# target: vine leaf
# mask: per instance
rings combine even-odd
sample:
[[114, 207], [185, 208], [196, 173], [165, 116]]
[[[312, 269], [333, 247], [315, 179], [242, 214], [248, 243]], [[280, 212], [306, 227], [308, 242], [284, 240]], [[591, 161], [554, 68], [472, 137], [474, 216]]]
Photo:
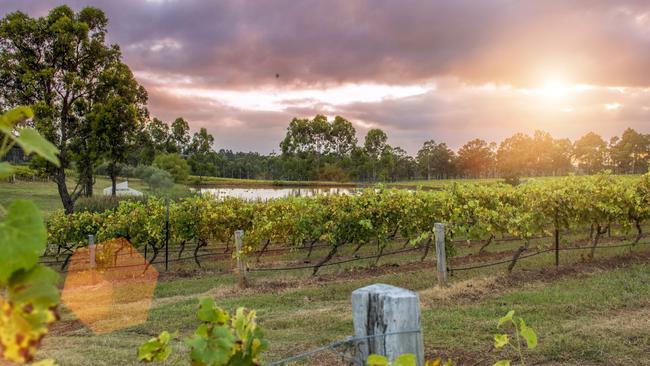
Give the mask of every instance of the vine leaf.
[[514, 310], [510, 310], [504, 317], [500, 318], [498, 324], [497, 328], [501, 327], [504, 324], [512, 320], [515, 313], [515, 311]]
[[389, 362], [387, 358], [383, 356], [374, 354], [368, 357], [367, 361], [367, 365], [370, 366], [388, 366]]
[[141, 345], [138, 349], [138, 360], [147, 362], [156, 361], [166, 361], [172, 351], [169, 342], [173, 337], [177, 336], [177, 333], [171, 334], [167, 331], [163, 331], [159, 336], [151, 339]]
[[47, 237], [47, 231], [40, 212], [33, 202], [25, 200], [16, 200], [9, 207], [4, 221], [0, 223], [0, 258], [11, 258], [11, 260], [5, 262], [3, 266], [0, 266], [0, 284], [6, 284], [13, 273], [21, 269], [28, 270], [36, 264], [40, 255], [45, 249]]
[[508, 344], [509, 343], [509, 339], [508, 334], [495, 334], [494, 337], [494, 344], [495, 348], [502, 348]]
[[537, 336], [533, 329], [531, 328], [526, 325], [524, 319], [520, 319], [520, 332], [522, 336], [526, 341], [527, 345], [529, 349], [534, 349], [537, 345], [538, 341], [537, 340]]
[[393, 366], [416, 366], [416, 359], [415, 355], [411, 354], [402, 354], [395, 359], [393, 363]]
[[55, 146], [43, 137], [33, 128], [22, 128], [20, 131], [20, 135], [16, 138], [16, 142], [22, 147], [26, 154], [30, 154], [34, 152], [50, 162], [58, 166], [60, 163], [57, 156], [58, 150]]

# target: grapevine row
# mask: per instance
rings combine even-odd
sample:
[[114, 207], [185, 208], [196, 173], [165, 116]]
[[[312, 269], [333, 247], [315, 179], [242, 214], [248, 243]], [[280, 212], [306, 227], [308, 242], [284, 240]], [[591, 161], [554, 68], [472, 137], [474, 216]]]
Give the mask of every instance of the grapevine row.
[[[636, 242], [642, 237], [642, 224], [650, 219], [650, 173], [636, 178], [618, 177], [604, 173], [589, 177], [568, 177], [549, 180], [536, 180], [514, 187], [502, 184], [486, 185], [456, 184], [443, 191], [384, 189], [368, 189], [355, 195], [331, 195], [308, 198], [295, 197], [253, 202], [230, 198], [220, 200], [207, 195], [188, 198], [169, 204], [170, 241], [181, 248], [179, 256], [188, 244], [193, 245], [195, 255], [209, 243], [219, 243], [229, 247], [234, 230], [245, 230], [243, 254], [263, 253], [271, 243], [289, 248], [309, 248], [309, 254], [316, 243], [327, 245], [328, 253], [314, 266], [314, 272], [334, 257], [342, 246], [354, 246], [355, 253], [363, 247], [372, 246], [380, 258], [388, 242], [400, 239], [405, 246], [424, 246], [424, 257], [430, 250], [434, 222], [445, 222], [449, 256], [454, 254], [453, 239], [485, 240], [482, 250], [497, 236], [515, 237], [522, 241], [512, 260], [510, 271], [535, 236], [554, 235], [557, 245], [561, 243], [560, 232], [584, 227], [591, 228], [592, 257], [602, 236], [613, 227], [625, 233], [636, 231]], [[71, 252], [74, 248], [85, 245], [87, 235], [94, 234], [99, 242], [123, 236], [138, 248], [150, 248], [153, 252], [152, 262], [164, 246], [167, 207], [162, 199], [153, 197], [143, 202], [122, 201], [117, 209], [99, 213], [83, 212], [66, 215], [60, 211], [49, 218], [48, 225], [49, 242], [57, 247], [57, 252]]]

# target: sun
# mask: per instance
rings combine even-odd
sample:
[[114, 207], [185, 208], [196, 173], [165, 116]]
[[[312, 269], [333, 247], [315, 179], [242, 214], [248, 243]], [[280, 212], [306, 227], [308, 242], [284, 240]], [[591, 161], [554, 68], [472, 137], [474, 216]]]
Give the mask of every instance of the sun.
[[567, 84], [561, 81], [557, 80], [551, 80], [546, 82], [541, 89], [541, 93], [546, 97], [553, 99], [559, 99], [563, 98], [567, 96], [569, 92], [569, 88]]

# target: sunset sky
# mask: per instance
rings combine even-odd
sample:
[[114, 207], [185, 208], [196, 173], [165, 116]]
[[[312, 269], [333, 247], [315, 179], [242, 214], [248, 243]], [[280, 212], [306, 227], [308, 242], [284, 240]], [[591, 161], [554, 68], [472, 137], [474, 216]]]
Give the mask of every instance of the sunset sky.
[[[109, 17], [109, 41], [120, 45], [126, 62], [149, 93], [149, 112], [168, 122], [181, 115], [189, 121], [193, 131], [204, 126], [215, 136], [216, 147], [267, 153], [276, 150], [292, 117], [311, 117], [317, 113], [344, 116], [356, 126], [360, 141], [368, 128], [379, 127], [388, 132], [390, 144], [414, 153], [427, 138], [445, 142], [455, 149], [474, 137], [496, 142], [516, 132], [547, 131], [557, 137], [576, 138], [591, 130], [608, 139], [629, 127], [650, 133], [650, 1], [586, 1], [444, 0], [436, 1], [328, 0], [316, 1], [96, 0], [65, 2], [77, 10], [88, 4], [103, 9]], [[1, 0], [0, 15], [20, 9], [34, 16], [42, 16], [61, 1]]]

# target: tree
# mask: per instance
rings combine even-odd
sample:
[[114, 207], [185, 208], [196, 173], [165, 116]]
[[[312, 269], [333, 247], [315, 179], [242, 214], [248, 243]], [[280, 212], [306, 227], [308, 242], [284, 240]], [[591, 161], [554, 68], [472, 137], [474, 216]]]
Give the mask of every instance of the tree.
[[128, 156], [128, 152], [135, 143], [136, 135], [147, 116], [147, 111], [145, 105], [147, 97], [146, 92], [143, 87], [139, 86], [128, 67], [122, 63], [118, 63], [112, 68], [106, 71], [102, 76], [107, 81], [102, 84], [108, 87], [99, 88], [98, 92], [107, 94], [104, 98], [106, 102], [96, 104], [93, 125], [93, 129], [100, 142], [100, 149], [109, 164], [109, 175], [111, 179], [112, 187], [111, 192], [115, 197], [118, 171], [118, 164], [125, 162]]
[[405, 150], [400, 147], [396, 147], [392, 149], [394, 164], [392, 173], [392, 177], [393, 181], [406, 179], [410, 180], [415, 178], [417, 169], [417, 165], [415, 159], [409, 155]]
[[352, 150], [357, 145], [356, 131], [351, 123], [351, 122], [340, 116], [336, 116], [331, 125], [330, 138], [330, 142], [332, 146], [332, 152], [336, 154], [336, 156], [340, 158], [345, 156], [349, 156]]
[[486, 141], [479, 139], [475, 139], [468, 142], [461, 147], [458, 152], [458, 168], [463, 172], [471, 177], [476, 178], [486, 176], [493, 169], [495, 162], [495, 153], [494, 155], [495, 144], [493, 143], [488, 144]]
[[190, 172], [190, 168], [187, 162], [178, 154], [162, 154], [155, 157], [153, 165], [158, 168], [166, 171], [170, 173], [174, 179], [175, 183], [184, 182], [188, 177]]
[[[67, 213], [72, 213], [75, 199], [83, 192], [80, 188], [92, 186], [92, 172], [91, 165], [95, 164], [91, 145], [81, 143], [90, 134], [88, 115], [99, 97], [96, 93], [102, 82], [100, 75], [118, 62], [121, 56], [118, 46], [105, 44], [105, 37], [108, 20], [101, 10], [87, 6], [77, 13], [67, 6], [60, 6], [51, 10], [47, 16], [35, 19], [21, 12], [10, 13], [0, 21], [0, 99], [6, 107], [21, 105], [32, 105], [35, 113], [33, 124], [47, 139], [53, 142], [60, 152], [60, 167], [47, 163], [46, 168], [54, 177], [62, 203]], [[66, 170], [76, 158], [83, 170], [79, 182], [71, 192], [68, 188]]]
[[620, 139], [615, 137], [610, 141], [609, 156], [612, 164], [616, 171], [620, 173], [629, 173], [636, 174], [648, 171], [648, 159], [650, 156], [650, 136], [639, 133], [633, 129], [627, 128], [623, 133]]
[[607, 152], [607, 144], [602, 138], [602, 137], [592, 132], [589, 132], [574, 143], [574, 149], [575, 157], [578, 163], [578, 167], [584, 172], [588, 174], [594, 174], [603, 170]]
[[377, 180], [377, 170], [379, 166], [380, 160], [384, 154], [386, 149], [391, 147], [387, 145], [387, 135], [382, 129], [370, 129], [367, 134], [364, 141], [364, 151], [368, 158], [368, 169], [370, 178], [373, 180]]
[[185, 153], [188, 146], [190, 140], [189, 129], [189, 124], [181, 117], [175, 119], [171, 126], [171, 132], [168, 139], [167, 152], [170, 153]]
[[216, 167], [211, 161], [212, 146], [214, 143], [214, 137], [210, 134], [209, 134], [205, 128], [201, 128], [200, 131], [194, 134], [188, 150], [189, 156], [189, 163], [192, 169], [192, 173], [201, 177], [207, 175], [216, 174]]
[[529, 175], [534, 169], [536, 158], [533, 150], [534, 146], [533, 141], [529, 136], [521, 133], [517, 133], [501, 142], [496, 154], [496, 161], [498, 170], [503, 177], [511, 178], [520, 177], [524, 175]]
[[418, 166], [422, 175], [427, 177], [428, 180], [435, 178], [439, 179], [447, 177], [453, 174], [456, 156], [454, 152], [444, 143], [436, 144], [435, 140], [429, 140], [424, 143], [422, 147], [417, 153], [416, 158]]
[[557, 139], [553, 141], [553, 149], [551, 153], [551, 158], [553, 170], [553, 175], [564, 175], [570, 172], [574, 169], [572, 162], [574, 153], [573, 150], [573, 145], [569, 139]]
[[288, 126], [286, 136], [280, 144], [284, 166], [289, 167], [293, 171], [289, 174], [293, 177], [300, 175], [301, 179], [318, 178], [322, 166], [334, 164], [342, 168], [348, 162], [352, 151], [356, 145], [356, 131], [350, 122], [340, 116], [336, 116], [332, 123], [328, 122], [327, 117], [323, 115], [317, 115], [312, 119], [302, 119], [294, 118]]

